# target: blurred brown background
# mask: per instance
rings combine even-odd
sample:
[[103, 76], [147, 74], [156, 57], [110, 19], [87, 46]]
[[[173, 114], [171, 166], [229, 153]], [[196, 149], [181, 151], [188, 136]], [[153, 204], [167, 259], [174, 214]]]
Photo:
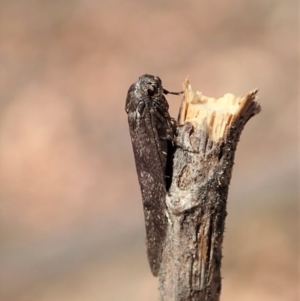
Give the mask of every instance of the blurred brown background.
[[[224, 245], [222, 300], [261, 300], [268, 301], [297, 300], [298, 287], [298, 246], [297, 144], [298, 62], [297, 1], [257, 0], [206, 1], [76, 0], [0, 0], [0, 7], [0, 145], [0, 225], [1, 229], [0, 266], [0, 287], [1, 301], [67, 301], [100, 300], [149, 301], [158, 299], [157, 279], [152, 277], [146, 256], [145, 235], [142, 206], [124, 108], [127, 89], [141, 74], [148, 73], [162, 77], [164, 87], [172, 91], [180, 90], [184, 78], [188, 75], [194, 88], [209, 96], [219, 97], [228, 92], [241, 96], [258, 86], [263, 111], [247, 124], [238, 147], [228, 201], [228, 213]], [[169, 96], [171, 114], [176, 117], [181, 97]]]

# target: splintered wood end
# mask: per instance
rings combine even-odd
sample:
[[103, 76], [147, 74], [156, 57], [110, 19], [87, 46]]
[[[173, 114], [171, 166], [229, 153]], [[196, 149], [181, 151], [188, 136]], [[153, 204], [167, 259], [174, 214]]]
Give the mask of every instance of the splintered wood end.
[[256, 95], [258, 91], [257, 89], [249, 93], [245, 96], [237, 97], [229, 93], [218, 99], [205, 96], [200, 92], [194, 92], [192, 89], [188, 79], [183, 82], [184, 96], [179, 115], [179, 124], [181, 125], [186, 122], [190, 122], [194, 125], [202, 125], [205, 121], [209, 138], [214, 141], [217, 141], [221, 138], [225, 138], [227, 131], [234, 122], [241, 118], [245, 118], [245, 122], [260, 111], [260, 105]]

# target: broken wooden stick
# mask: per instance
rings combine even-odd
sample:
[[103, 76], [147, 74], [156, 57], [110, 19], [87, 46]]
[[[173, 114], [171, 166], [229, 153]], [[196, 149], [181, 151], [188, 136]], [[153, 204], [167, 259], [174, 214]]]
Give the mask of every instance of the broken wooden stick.
[[219, 300], [221, 289], [221, 274], [222, 244], [226, 212], [226, 203], [236, 148], [243, 128], [249, 119], [260, 112], [260, 105], [256, 97], [257, 89], [243, 97], [236, 97], [229, 93], [219, 99], [210, 98], [192, 90], [188, 80], [184, 83], [184, 98], [180, 109], [177, 142], [178, 146], [174, 155], [172, 183], [166, 200], [168, 221], [168, 227], [163, 249], [161, 266], [159, 271], [160, 297], [161, 301], [215, 301]]

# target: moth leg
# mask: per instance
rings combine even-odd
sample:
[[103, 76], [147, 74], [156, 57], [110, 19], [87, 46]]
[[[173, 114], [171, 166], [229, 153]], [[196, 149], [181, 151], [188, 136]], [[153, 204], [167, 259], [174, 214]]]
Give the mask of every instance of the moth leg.
[[170, 121], [165, 118], [156, 110], [152, 110], [152, 112], [157, 118], [161, 123], [166, 130], [166, 135], [162, 137], [159, 138], [162, 140], [174, 140], [174, 135], [176, 132], [175, 130], [174, 132], [174, 127], [172, 123], [172, 121]]
[[167, 117], [171, 118], [168, 116], [162, 116], [162, 115], [158, 110], [158, 108], [154, 109], [156, 110], [151, 110], [154, 114], [160, 121], [162, 124], [166, 124], [167, 123], [166, 121], [166, 117]]
[[163, 88], [163, 92], [165, 95], [169, 94], [176, 95], [180, 95], [184, 93], [184, 91], [176, 92], [171, 92]]

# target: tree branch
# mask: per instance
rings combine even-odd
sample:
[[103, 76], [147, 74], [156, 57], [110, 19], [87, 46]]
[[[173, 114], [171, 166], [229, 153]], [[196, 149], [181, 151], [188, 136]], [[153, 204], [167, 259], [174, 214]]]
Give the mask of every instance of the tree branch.
[[173, 174], [172, 183], [166, 201], [169, 224], [162, 256], [162, 261], [159, 274], [160, 290], [160, 297], [162, 301], [218, 301], [221, 289], [221, 273], [222, 245], [226, 212], [226, 203], [236, 147], [241, 133], [248, 120], [260, 112], [260, 105], [256, 97], [257, 91], [252, 92], [243, 97], [236, 97], [229, 93], [219, 99], [208, 98], [197, 92], [192, 91], [187, 79], [184, 84], [184, 98], [180, 109], [177, 142], [178, 146], [173, 158]]

